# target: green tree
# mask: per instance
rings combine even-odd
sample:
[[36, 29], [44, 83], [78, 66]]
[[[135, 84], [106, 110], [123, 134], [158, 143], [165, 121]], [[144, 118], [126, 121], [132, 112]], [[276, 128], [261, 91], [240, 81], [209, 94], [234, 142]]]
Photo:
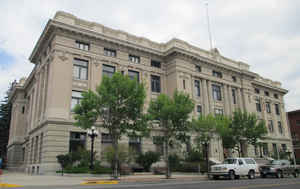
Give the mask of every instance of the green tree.
[[206, 116], [204, 115], [199, 116], [198, 119], [193, 119], [192, 124], [192, 128], [193, 132], [197, 135], [195, 139], [196, 146], [201, 147], [202, 147], [203, 144], [205, 148], [205, 156], [207, 167], [207, 172], [209, 172], [209, 160], [208, 158], [209, 144], [216, 134], [220, 134], [216, 131], [219, 131], [218, 128], [225, 128], [230, 124], [230, 120], [227, 117], [223, 116], [214, 116], [210, 114]]
[[189, 119], [189, 115], [192, 111], [194, 107], [194, 103], [189, 96], [181, 92], [175, 91], [172, 98], [171, 98], [165, 94], [160, 94], [156, 99], [151, 101], [148, 111], [149, 116], [152, 121], [154, 127], [161, 129], [163, 137], [165, 157], [164, 158], [166, 165], [167, 169], [166, 174], [166, 178], [170, 178], [171, 176], [169, 161], [169, 147], [177, 141], [182, 141], [184, 142], [187, 138], [187, 132], [189, 129], [190, 124], [188, 120]]
[[239, 154], [243, 156], [244, 155], [244, 150], [243, 143], [246, 142], [255, 146], [257, 146], [259, 140], [264, 138], [267, 132], [264, 121], [258, 121], [257, 115], [253, 113], [249, 113], [245, 111], [243, 112], [239, 110], [238, 110], [233, 113], [232, 121], [232, 125], [231, 123], [230, 127], [232, 130], [233, 135], [232, 136], [235, 142], [237, 143], [236, 147], [238, 148]]
[[112, 138], [113, 146], [116, 152], [114, 155], [114, 168], [113, 174], [114, 178], [118, 178], [118, 142], [123, 135], [128, 135], [132, 136], [137, 135], [138, 132], [147, 133], [147, 127], [143, 111], [144, 101], [146, 96], [145, 91], [144, 84], [140, 83], [135, 79], [132, 79], [119, 73], [115, 73], [111, 78], [104, 76], [100, 85], [97, 87], [96, 92], [90, 91], [83, 93], [83, 98], [79, 104], [74, 109], [76, 125], [84, 129], [90, 128], [93, 124], [94, 125], [107, 129]]
[[11, 117], [12, 104], [8, 101], [10, 90], [8, 90], [4, 99], [0, 104], [0, 158], [6, 156], [7, 146], [8, 142], [9, 132]]

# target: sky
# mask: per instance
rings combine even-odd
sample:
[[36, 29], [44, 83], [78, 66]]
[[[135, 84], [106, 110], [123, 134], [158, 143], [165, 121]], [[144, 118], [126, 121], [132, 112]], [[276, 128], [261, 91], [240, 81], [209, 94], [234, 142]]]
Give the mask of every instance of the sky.
[[33, 68], [33, 64], [28, 59], [48, 20], [54, 16], [56, 12], [60, 10], [68, 12], [80, 18], [99, 23], [112, 28], [122, 30], [138, 36], [142, 36], [157, 42], [166, 42], [175, 37], [206, 50], [210, 49], [206, 11], [208, 7], [210, 25], [213, 44], [223, 56], [250, 64], [250, 70], [262, 76], [282, 83], [282, 87], [290, 91], [285, 95], [286, 111], [300, 109], [300, 11], [300, 0], [253, 0], [249, 1], [233, 0], [155, 0], [86, 0], [82, 1], [76, 0], [1, 0], [0, 10], [0, 100], [4, 98], [5, 94], [11, 82], [29, 75]]

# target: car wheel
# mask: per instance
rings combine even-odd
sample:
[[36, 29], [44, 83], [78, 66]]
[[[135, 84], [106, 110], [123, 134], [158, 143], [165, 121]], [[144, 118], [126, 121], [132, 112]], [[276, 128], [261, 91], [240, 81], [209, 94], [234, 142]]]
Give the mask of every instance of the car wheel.
[[262, 178], [266, 178], [266, 175], [261, 173], [260, 176]]
[[213, 178], [214, 180], [218, 180], [219, 178], [219, 176], [218, 175], [214, 175]]
[[240, 176], [239, 175], [235, 175], [235, 179], [240, 179]]
[[228, 176], [230, 180], [234, 180], [235, 178], [235, 174], [233, 170], [231, 170], [230, 172], [229, 170], [229, 175]]
[[277, 171], [276, 176], [276, 178], [283, 178], [283, 174], [282, 171]]
[[248, 174], [248, 178], [251, 179], [255, 179], [255, 172], [252, 170], [250, 170]]

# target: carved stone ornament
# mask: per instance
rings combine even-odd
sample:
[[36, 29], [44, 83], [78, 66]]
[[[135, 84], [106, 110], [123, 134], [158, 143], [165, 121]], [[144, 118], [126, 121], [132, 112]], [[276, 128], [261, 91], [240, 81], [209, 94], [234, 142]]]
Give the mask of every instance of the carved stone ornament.
[[97, 68], [100, 64], [98, 62], [94, 62], [94, 63]]
[[64, 51], [60, 53], [62, 54], [58, 56], [62, 61], [66, 61], [68, 59], [67, 55], [68, 54]]

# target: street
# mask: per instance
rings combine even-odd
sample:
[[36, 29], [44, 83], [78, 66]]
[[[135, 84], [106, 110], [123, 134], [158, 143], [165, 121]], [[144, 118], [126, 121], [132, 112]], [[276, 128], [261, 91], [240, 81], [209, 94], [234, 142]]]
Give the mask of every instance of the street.
[[245, 179], [236, 180], [230, 181], [232, 180], [200, 181], [186, 181], [182, 182], [174, 180], [163, 180], [156, 183], [152, 182], [138, 183], [122, 183], [115, 185], [93, 185], [89, 186], [85, 185], [63, 186], [27, 186], [23, 189], [38, 189], [36, 188], [43, 189], [53, 188], [66, 189], [70, 189], [68, 188], [77, 189], [94, 189], [98, 188], [105, 189], [105, 188], [128, 189], [136, 188], [151, 189], [155, 188], [156, 189], [197, 189], [201, 188], [206, 189], [270, 189], [283, 189], [300, 188], [300, 178], [288, 178], [280, 179], [268, 178], [266, 179], [257, 179], [253, 180]]

